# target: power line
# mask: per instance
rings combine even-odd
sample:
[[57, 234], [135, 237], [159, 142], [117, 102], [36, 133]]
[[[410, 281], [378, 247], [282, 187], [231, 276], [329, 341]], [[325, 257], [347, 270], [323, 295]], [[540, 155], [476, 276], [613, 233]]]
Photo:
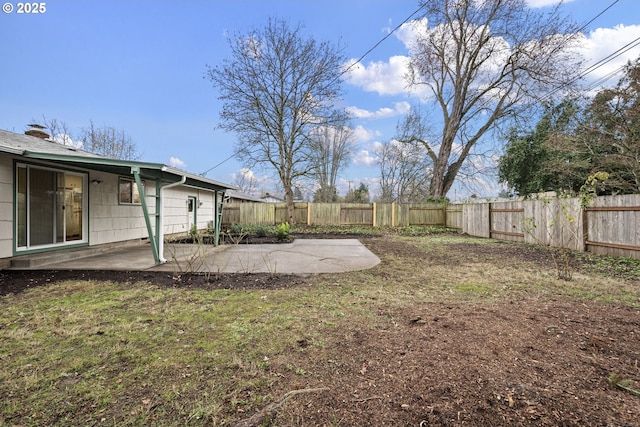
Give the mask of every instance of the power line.
[[233, 158], [235, 155], [236, 154], [232, 154], [232, 155], [205, 171], [200, 174], [203, 177], [207, 175], [207, 173], [221, 165]]
[[[418, 13], [421, 9], [425, 7], [426, 3], [425, 3], [408, 16], [404, 21], [398, 25], [391, 31], [376, 43], [353, 63], [334, 78], [332, 82], [336, 80], [346, 73], [375, 49], [389, 37], [396, 32], [400, 27], [406, 23]], [[232, 155], [205, 171], [200, 174], [202, 176], [206, 176], [206, 174], [212, 170], [228, 161], [236, 155]]]
[[347, 72], [362, 60], [399, 29], [411, 19], [422, 9], [426, 6], [426, 1], [425, 3], [408, 16], [408, 17], [387, 34], [362, 55], [354, 62], [350, 65], [337, 76], [336, 79], [347, 73]]
[[620, 1], [616, 0], [603, 10], [581, 27], [578, 31], [578, 33], [582, 32], [584, 30], [592, 23], [598, 18], [606, 12], [613, 6]]
[[[559, 91], [589, 74], [598, 69], [630, 50], [640, 45], [640, 37], [638, 37], [604, 58], [601, 59], [586, 69], [571, 80], [556, 88], [547, 94], [541, 97], [540, 100], [544, 100], [552, 96]], [[614, 76], [610, 76], [605, 80], [607, 80]], [[620, 67], [618, 71], [625, 67]]]

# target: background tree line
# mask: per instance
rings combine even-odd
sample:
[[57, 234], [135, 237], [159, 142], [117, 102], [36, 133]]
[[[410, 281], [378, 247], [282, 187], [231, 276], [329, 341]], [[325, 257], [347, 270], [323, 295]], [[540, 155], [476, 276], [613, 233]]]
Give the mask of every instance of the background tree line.
[[640, 57], [626, 66], [624, 75], [614, 88], [600, 90], [591, 99], [569, 97], [556, 104], [548, 103], [544, 113], [533, 129], [512, 129], [507, 141], [505, 152], [499, 162], [499, 178], [515, 194], [524, 196], [543, 191], [577, 193], [588, 177], [597, 172], [607, 172], [610, 176], [599, 192], [605, 194], [627, 194], [640, 193]]
[[[413, 201], [430, 197], [444, 198], [461, 172], [470, 175], [478, 172], [473, 157], [485, 154], [476, 148], [489, 133], [525, 113], [541, 93], [570, 84], [580, 64], [571, 49], [577, 27], [562, 17], [558, 8], [542, 13], [528, 7], [524, 0], [427, 0], [419, 2], [422, 18], [414, 21], [417, 37], [410, 49], [410, 63], [406, 83], [408, 87], [427, 89], [432, 94], [425, 101], [424, 114], [417, 108], [399, 123], [399, 134], [391, 141], [386, 142], [379, 154], [381, 197], [384, 201]], [[349, 71], [343, 49], [328, 42], [320, 42], [305, 34], [301, 25], [292, 26], [284, 20], [270, 18], [264, 27], [229, 37], [230, 57], [220, 64], [208, 67], [207, 74], [223, 103], [218, 127], [237, 134], [236, 155], [248, 167], [260, 166], [275, 172], [284, 191], [290, 222], [294, 222], [293, 211], [294, 188], [301, 179], [315, 179], [317, 184], [316, 199], [329, 201], [336, 197], [336, 180], [349, 158], [348, 114], [341, 107], [342, 76]]]

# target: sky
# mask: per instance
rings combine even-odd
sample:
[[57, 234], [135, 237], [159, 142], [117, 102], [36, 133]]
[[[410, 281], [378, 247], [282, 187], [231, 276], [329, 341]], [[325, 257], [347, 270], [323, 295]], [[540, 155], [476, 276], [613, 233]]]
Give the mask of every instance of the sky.
[[[206, 76], [207, 66], [216, 66], [230, 56], [228, 35], [248, 33], [251, 29], [264, 28], [270, 16], [303, 25], [305, 36], [342, 46], [347, 58], [358, 59], [418, 9], [418, 0], [57, 0], [40, 3], [39, 13], [18, 13], [19, 2], [1, 0], [0, 29], [0, 129], [23, 133], [33, 121], [44, 117], [66, 122], [73, 136], [92, 122], [97, 126], [111, 126], [125, 131], [136, 145], [143, 161], [167, 164], [232, 185], [243, 172], [258, 181], [256, 190], [273, 192], [277, 181], [269, 170], [247, 170], [244, 164], [232, 155], [237, 136], [217, 128], [222, 107], [218, 94]], [[344, 105], [353, 115], [356, 140], [351, 161], [339, 178], [338, 193], [342, 195], [364, 182], [375, 196], [380, 173], [375, 148], [394, 137], [396, 125], [412, 104], [421, 103], [419, 94], [407, 92], [403, 79], [409, 33], [406, 28], [393, 33], [362, 59], [358, 72], [344, 75]], [[585, 24], [609, 7], [585, 29], [580, 48], [586, 67], [610, 55], [640, 36], [640, 0], [573, 0], [564, 3], [563, 12], [577, 24]], [[473, 193], [483, 197], [495, 197], [501, 189], [495, 181], [485, 180], [471, 184], [457, 183], [448, 196], [453, 200], [463, 199]], [[588, 75], [585, 84], [593, 82], [640, 56], [640, 47], [636, 46]], [[544, 10], [557, 2], [553, 0], [527, 0], [530, 7]], [[622, 75], [618, 74], [602, 84], [613, 86]]]

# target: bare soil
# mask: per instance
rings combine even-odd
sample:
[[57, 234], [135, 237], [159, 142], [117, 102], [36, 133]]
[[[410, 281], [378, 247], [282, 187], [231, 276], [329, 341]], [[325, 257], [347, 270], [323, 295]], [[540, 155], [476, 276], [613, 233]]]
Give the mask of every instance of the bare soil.
[[[287, 353], [287, 363], [305, 367], [307, 375], [300, 375], [274, 360], [270, 368], [278, 379], [270, 387], [274, 401], [292, 390], [314, 388], [313, 392], [297, 394], [270, 413], [271, 420], [262, 419], [258, 425], [295, 426], [598, 426], [606, 427], [640, 426], [640, 397], [615, 387], [609, 379], [611, 373], [628, 380], [637, 389], [640, 382], [640, 308], [564, 297], [539, 299], [513, 297], [490, 302], [425, 302], [401, 309], [380, 309], [376, 315], [392, 322], [379, 322], [392, 326], [381, 328], [372, 325], [350, 324], [343, 328], [328, 331], [320, 350], [312, 352], [302, 351], [313, 343], [303, 336]], [[309, 277], [288, 275], [229, 274], [207, 283], [200, 275], [175, 280], [170, 274], [156, 272], [0, 271], [0, 292], [4, 294], [69, 279], [86, 279], [131, 282], [142, 280], [173, 287], [252, 289], [286, 288], [307, 285]], [[535, 247], [513, 245], [493, 246], [459, 243], [450, 245], [446, 261], [400, 241], [382, 238], [364, 238], [363, 242], [384, 261], [382, 267], [371, 270], [371, 274], [385, 275], [384, 260], [391, 256], [402, 256], [421, 266], [471, 257], [514, 263], [527, 261], [548, 269], [553, 263], [548, 253]], [[238, 422], [255, 414], [238, 412]], [[589, 267], [586, 260], [578, 269]]]

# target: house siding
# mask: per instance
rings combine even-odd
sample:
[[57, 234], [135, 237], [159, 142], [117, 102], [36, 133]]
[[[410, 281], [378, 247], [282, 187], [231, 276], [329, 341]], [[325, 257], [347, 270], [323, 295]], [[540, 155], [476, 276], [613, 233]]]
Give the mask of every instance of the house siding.
[[0, 155], [0, 258], [11, 257], [13, 254], [13, 157], [8, 155]]
[[[148, 234], [141, 205], [131, 205], [119, 204], [119, 176], [100, 172], [91, 172], [89, 180], [89, 242], [91, 246], [137, 239], [147, 238]], [[151, 181], [145, 181], [145, 198], [149, 212], [152, 217], [155, 212], [155, 183]], [[155, 228], [155, 221], [152, 220], [152, 227]], [[97, 184], [91, 181], [100, 181]]]
[[[119, 204], [119, 175], [110, 173], [86, 169], [88, 187], [84, 190], [87, 201], [88, 246], [96, 246], [149, 238], [142, 205]], [[182, 186], [164, 189], [164, 234], [185, 234], [189, 232], [189, 215], [187, 201], [189, 197], [197, 197], [197, 226], [201, 230], [209, 226], [215, 217], [215, 191]], [[14, 235], [14, 161], [24, 159], [9, 153], [0, 153], [0, 269], [8, 267], [15, 250]], [[151, 222], [152, 232], [156, 235], [156, 182], [152, 180], [145, 180], [145, 197]], [[63, 165], [50, 162], [28, 161], [31, 164], [63, 170], [69, 169]], [[58, 250], [64, 247], [51, 248]], [[75, 171], [82, 172], [74, 167]]]
[[187, 201], [189, 197], [195, 197], [198, 202], [196, 219], [198, 230], [206, 229], [210, 222], [214, 220], [215, 211], [214, 192], [200, 190], [184, 187], [173, 187], [165, 190], [163, 194], [164, 198], [164, 234], [171, 235], [187, 234], [189, 231], [188, 226], [190, 218], [187, 206]]

